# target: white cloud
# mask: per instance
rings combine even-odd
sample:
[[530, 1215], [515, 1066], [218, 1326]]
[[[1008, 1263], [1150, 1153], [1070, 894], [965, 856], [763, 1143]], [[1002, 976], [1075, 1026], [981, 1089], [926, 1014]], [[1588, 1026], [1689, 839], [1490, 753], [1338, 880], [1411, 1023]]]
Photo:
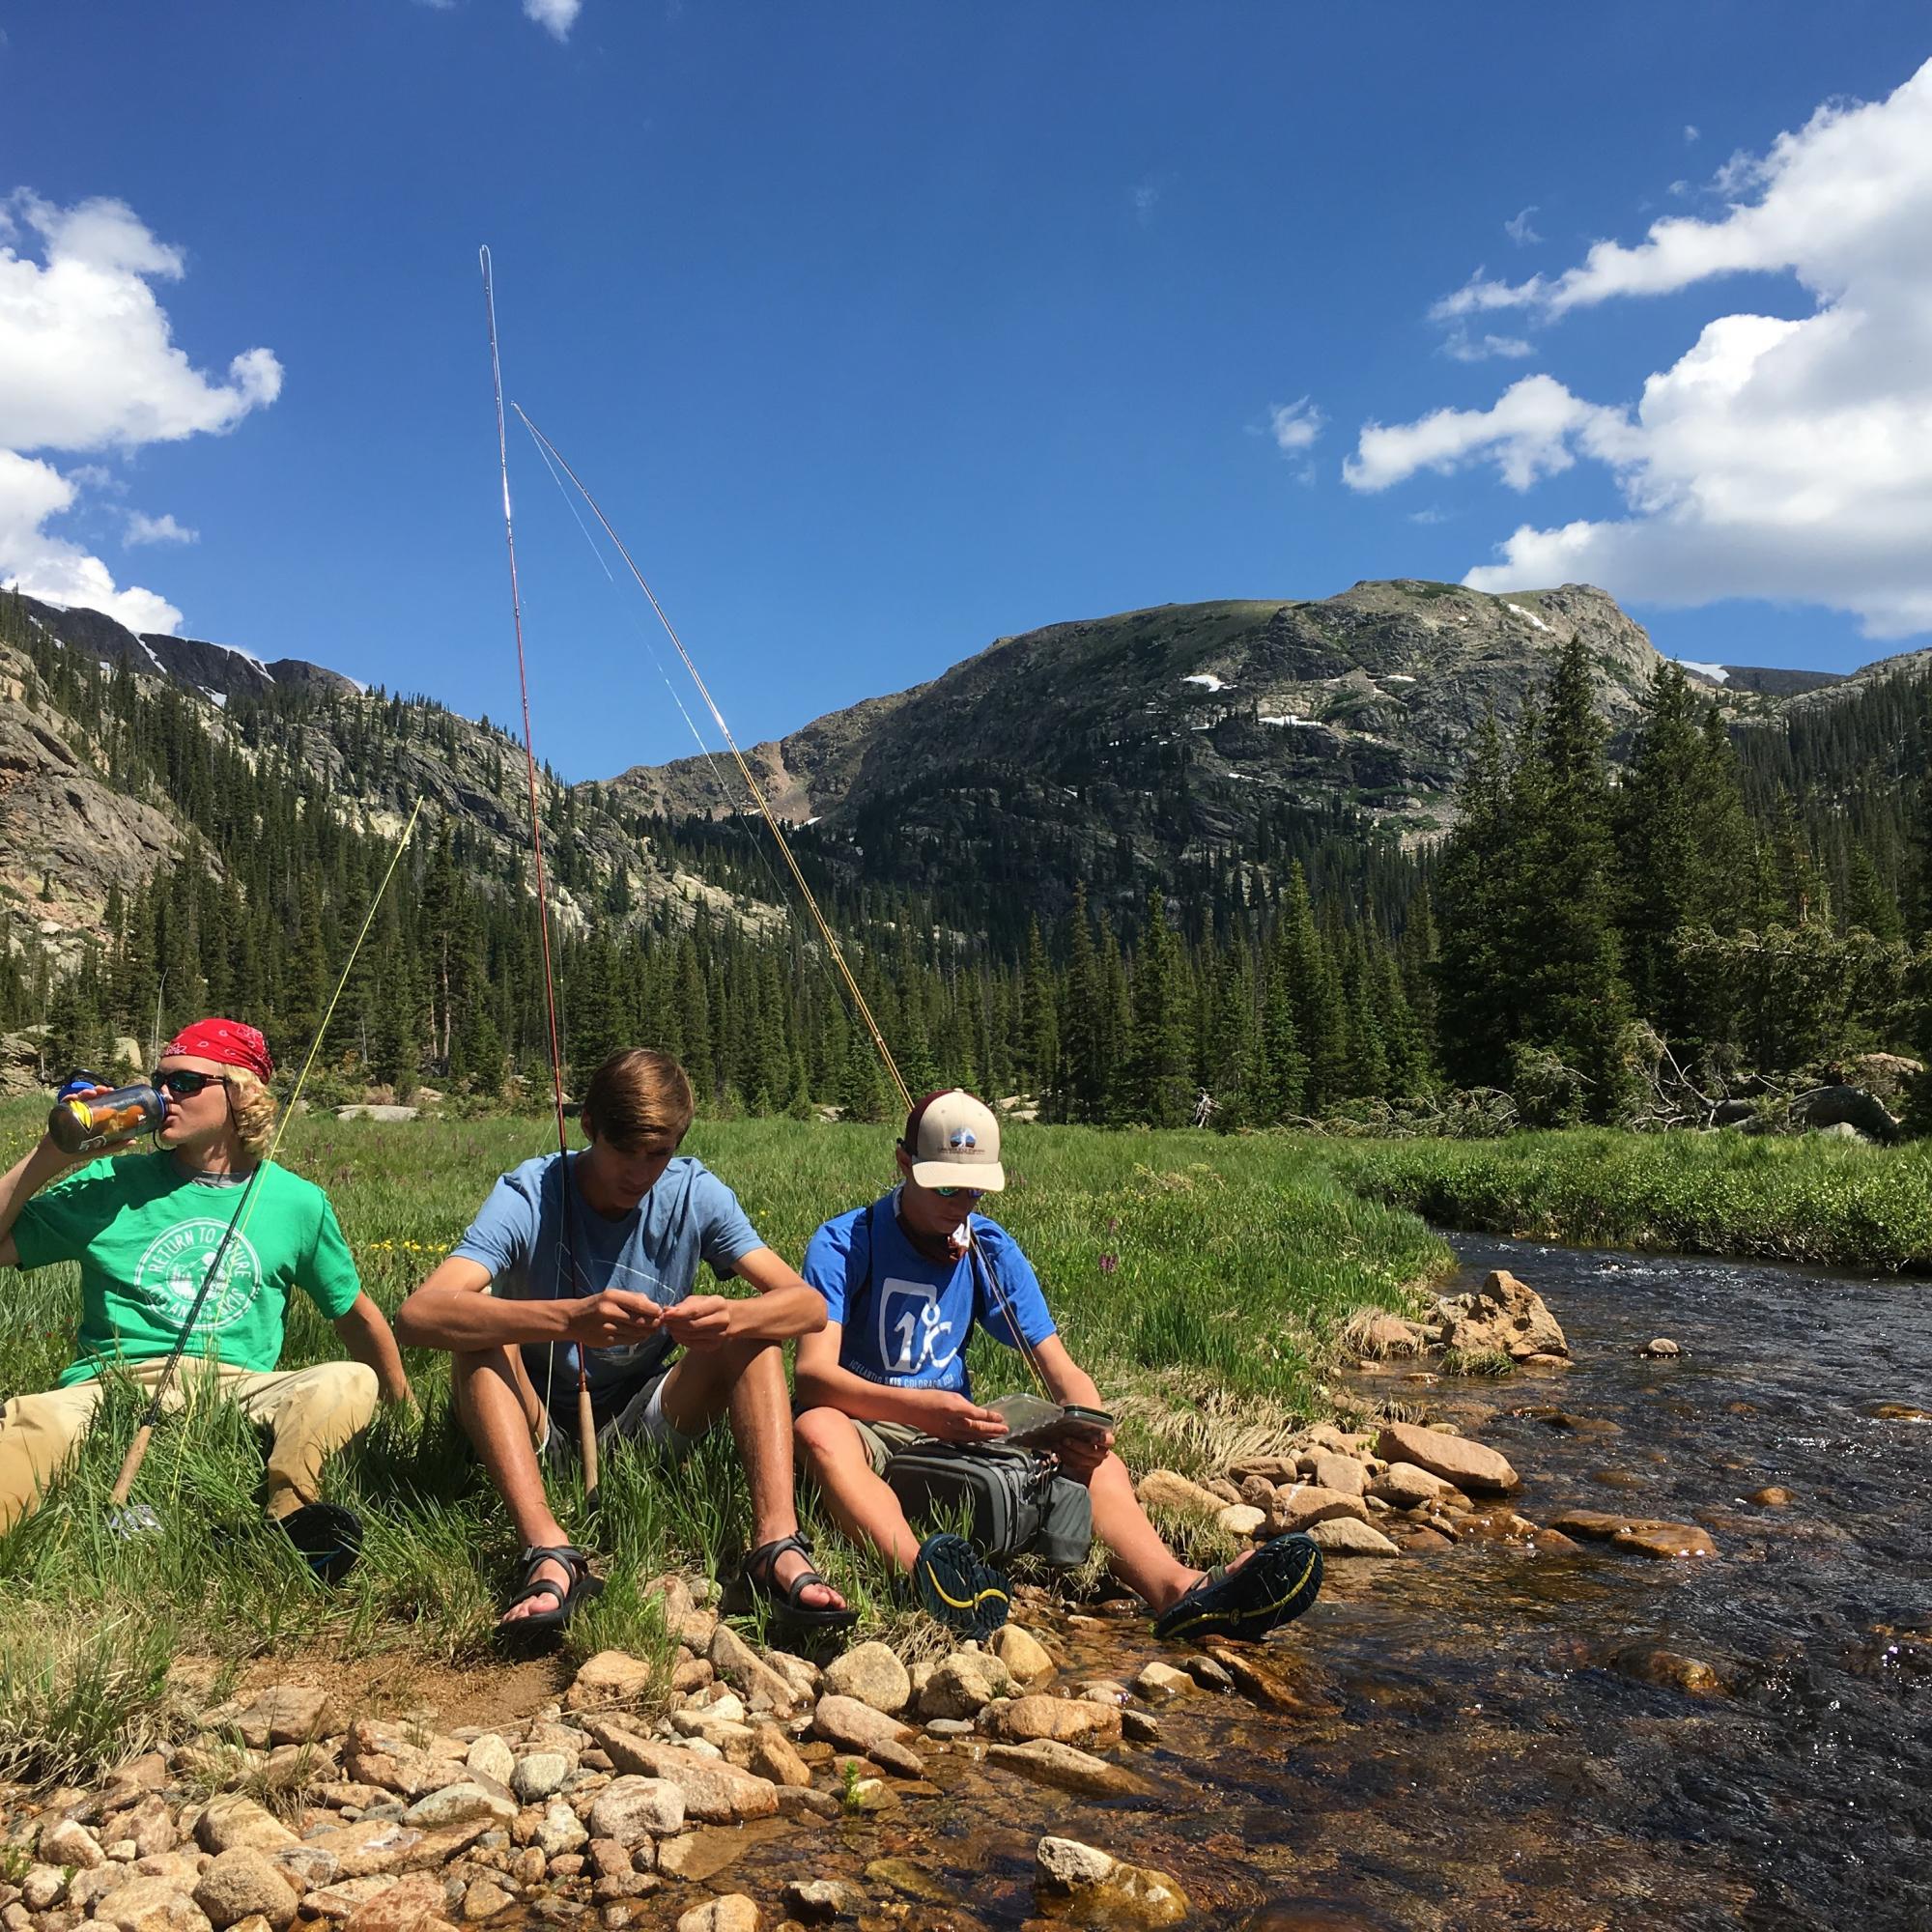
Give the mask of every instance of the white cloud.
[[560, 42], [566, 40], [582, 10], [582, 0], [523, 0], [523, 11], [527, 18], [542, 26]]
[[170, 513], [155, 518], [135, 510], [129, 513], [126, 525], [123, 541], [128, 546], [199, 543], [199, 531], [184, 526]]
[[[224, 382], [204, 374], [178, 348], [151, 284], [183, 275], [182, 250], [158, 241], [122, 201], [97, 198], [63, 209], [21, 189], [0, 203], [0, 581], [49, 601], [99, 608], [138, 629], [173, 630], [182, 613], [155, 592], [139, 587], [118, 588], [104, 563], [45, 526], [74, 506], [83, 488], [115, 491], [119, 482], [101, 463], [78, 464], [67, 474], [25, 451], [129, 453], [147, 443], [226, 431], [278, 396], [282, 366], [267, 348], [253, 348], [232, 359]], [[182, 527], [165, 516], [152, 522], [154, 533], [129, 541], [183, 541]], [[38, 244], [39, 260], [14, 246], [25, 235]]]
[[1498, 335], [1488, 331], [1479, 337], [1473, 336], [1465, 326], [1459, 324], [1441, 344], [1442, 353], [1456, 360], [1473, 362], [1495, 358], [1522, 358], [1534, 354], [1532, 343], [1522, 337]]
[[1693, 124], [1686, 124], [1683, 130], [1683, 135], [1686, 145], [1695, 144], [1701, 137], [1701, 129]]
[[1541, 242], [1545, 238], [1533, 228], [1530, 217], [1537, 212], [1536, 205], [1529, 205], [1503, 224], [1505, 232], [1518, 246], [1528, 245]]
[[1267, 429], [1278, 448], [1286, 454], [1297, 454], [1307, 451], [1319, 439], [1326, 422], [1325, 414], [1305, 395], [1293, 404], [1271, 406], [1268, 412]]
[[1634, 599], [1690, 605], [1732, 596], [1805, 601], [1858, 612], [1868, 636], [1893, 638], [1932, 628], [1932, 62], [1875, 103], [1832, 101], [1760, 156], [1732, 156], [1712, 185], [1730, 204], [1711, 220], [1673, 215], [1654, 221], [1638, 244], [1599, 242], [1567, 272], [1512, 285], [1476, 275], [1434, 311], [1451, 323], [1512, 308], [1546, 323], [1614, 298], [1674, 293], [1745, 272], [1793, 277], [1810, 300], [1797, 317], [1740, 310], [1715, 315], [1674, 363], [1648, 378], [1634, 402], [1600, 406], [1544, 375], [1514, 384], [1489, 411], [1438, 411], [1406, 425], [1367, 424], [1344, 476], [1357, 490], [1383, 490], [1410, 475], [1491, 462], [1520, 491], [1586, 457], [1611, 469], [1625, 502], [1621, 518], [1518, 528], [1465, 582], [1491, 591], [1583, 579]]
[[1151, 178], [1138, 183], [1129, 189], [1129, 202], [1137, 221], [1144, 225], [1151, 221], [1162, 196], [1162, 186], [1158, 181]]

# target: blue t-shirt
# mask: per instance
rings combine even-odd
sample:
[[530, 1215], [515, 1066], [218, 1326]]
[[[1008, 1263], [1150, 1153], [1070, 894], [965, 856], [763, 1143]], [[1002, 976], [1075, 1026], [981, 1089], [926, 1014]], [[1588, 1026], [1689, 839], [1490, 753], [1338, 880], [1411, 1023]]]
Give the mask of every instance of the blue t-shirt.
[[[676, 1156], [633, 1211], [612, 1220], [590, 1208], [572, 1173], [566, 1233], [561, 1155], [550, 1154], [529, 1160], [500, 1178], [453, 1253], [489, 1269], [494, 1294], [508, 1298], [572, 1298], [611, 1290], [638, 1293], [668, 1309], [692, 1295], [701, 1262], [727, 1278], [742, 1256], [763, 1244], [731, 1190], [696, 1158]], [[638, 1344], [587, 1350], [586, 1377], [599, 1415], [614, 1407], [662, 1365], [675, 1344], [661, 1331]], [[527, 1344], [525, 1357], [548, 1403], [555, 1390], [576, 1386], [578, 1346]]]
[[[952, 1264], [928, 1261], [912, 1246], [897, 1221], [897, 1192], [822, 1224], [807, 1247], [801, 1275], [827, 1299], [829, 1321], [842, 1323], [839, 1366], [867, 1379], [886, 1386], [943, 1389], [971, 1395], [964, 1352], [976, 1322], [1006, 1347], [1018, 1348], [992, 1282], [978, 1286], [969, 1255]], [[969, 1223], [982, 1262], [1012, 1309], [1027, 1343], [1035, 1346], [1057, 1333], [1035, 1272], [1017, 1242], [997, 1224], [975, 1215]]]

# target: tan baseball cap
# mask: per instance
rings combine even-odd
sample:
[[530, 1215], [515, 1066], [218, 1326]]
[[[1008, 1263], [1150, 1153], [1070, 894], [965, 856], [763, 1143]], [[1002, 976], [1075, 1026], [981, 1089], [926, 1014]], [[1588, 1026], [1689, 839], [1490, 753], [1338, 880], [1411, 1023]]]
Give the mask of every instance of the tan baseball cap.
[[919, 1102], [907, 1119], [903, 1144], [913, 1162], [912, 1179], [921, 1187], [962, 1186], [990, 1192], [1005, 1189], [1005, 1174], [1000, 1158], [1000, 1127], [995, 1114], [980, 1100], [959, 1088], [930, 1094]]

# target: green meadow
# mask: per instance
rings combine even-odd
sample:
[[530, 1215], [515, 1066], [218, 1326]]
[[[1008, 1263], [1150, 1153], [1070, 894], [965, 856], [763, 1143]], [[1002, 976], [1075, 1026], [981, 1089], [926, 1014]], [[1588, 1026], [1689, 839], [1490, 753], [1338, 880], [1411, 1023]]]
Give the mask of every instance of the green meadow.
[[[515, 1543], [449, 1414], [446, 1359], [412, 1352], [419, 1417], [384, 1417], [332, 1472], [330, 1497], [356, 1509], [367, 1528], [363, 1560], [343, 1588], [324, 1591], [256, 1513], [262, 1453], [248, 1427], [217, 1404], [163, 1423], [133, 1492], [160, 1518], [160, 1530], [130, 1541], [113, 1535], [104, 1504], [140, 1405], [124, 1389], [45, 1507], [0, 1542], [0, 1775], [67, 1776], [138, 1747], [178, 1719], [168, 1672], [183, 1657], [218, 1675], [265, 1655], [360, 1658], [385, 1649], [448, 1662], [486, 1658]], [[1019, 1126], [1009, 1136], [1000, 1219], [1025, 1243], [1070, 1346], [1122, 1415], [1128, 1460], [1203, 1470], [1326, 1410], [1321, 1378], [1349, 1315], [1365, 1306], [1402, 1308], [1410, 1291], [1450, 1270], [1451, 1251], [1409, 1211], [1362, 1198], [1334, 1178], [1311, 1143]], [[545, 1122], [528, 1119], [391, 1124], [309, 1117], [290, 1127], [279, 1158], [328, 1189], [371, 1295], [391, 1311], [457, 1239], [498, 1172], [546, 1148]], [[647, 1655], [665, 1642], [645, 1581], [674, 1565], [727, 1575], [748, 1522], [735, 1462], [722, 1432], [674, 1476], [621, 1453], [611, 1458], [595, 1520], [568, 1494], [557, 1513], [576, 1536], [610, 1558], [610, 1588], [571, 1627], [574, 1653], [616, 1644]], [[819, 1220], [881, 1192], [893, 1176], [890, 1128], [753, 1121], [697, 1123], [687, 1145], [733, 1185], [767, 1242], [795, 1263]], [[78, 1298], [76, 1270], [1, 1273], [0, 1393], [46, 1388], [70, 1357]], [[821, 1533], [822, 1562], [879, 1630], [903, 1628], [904, 1613], [884, 1577]], [[340, 1352], [332, 1333], [299, 1295], [292, 1306], [284, 1361], [293, 1366]], [[0, 1109], [0, 1160], [11, 1166], [39, 1132], [43, 1108], [23, 1101]], [[1018, 1361], [982, 1340], [973, 1360], [977, 1387], [988, 1394], [1021, 1385]]]

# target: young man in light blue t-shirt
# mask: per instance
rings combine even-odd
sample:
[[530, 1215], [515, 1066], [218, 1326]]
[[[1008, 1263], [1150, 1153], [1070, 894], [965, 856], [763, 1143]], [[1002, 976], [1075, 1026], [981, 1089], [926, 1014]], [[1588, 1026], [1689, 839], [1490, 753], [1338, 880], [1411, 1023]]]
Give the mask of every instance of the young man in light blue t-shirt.
[[[972, 1212], [980, 1198], [1005, 1188], [998, 1120], [983, 1103], [957, 1089], [927, 1095], [911, 1111], [896, 1153], [900, 1183], [890, 1195], [822, 1225], [808, 1245], [802, 1274], [825, 1298], [825, 1327], [800, 1338], [796, 1366], [798, 1440], [831, 1513], [850, 1539], [869, 1544], [913, 1577], [929, 1610], [963, 1631], [981, 1635], [1004, 1620], [1009, 1601], [1004, 1577], [953, 1536], [919, 1538], [883, 1473], [892, 1451], [923, 1436], [960, 1445], [994, 1441], [1009, 1432], [1004, 1417], [973, 1401], [964, 1356], [976, 1324], [1009, 1349], [1024, 1344], [1055, 1402], [1098, 1409], [1100, 1393], [1065, 1348], [1027, 1258], [1007, 1231]], [[1094, 1530], [1108, 1546], [1114, 1574], [1149, 1604], [1161, 1636], [1262, 1635], [1314, 1602], [1321, 1573], [1320, 1551], [1306, 1536], [1280, 1537], [1207, 1575], [1179, 1561], [1148, 1520], [1109, 1435], [1067, 1440], [1059, 1451], [1061, 1470], [1089, 1488]]]
[[[459, 1244], [397, 1311], [399, 1339], [451, 1352], [457, 1410], [524, 1543], [520, 1579], [498, 1629], [525, 1635], [560, 1626], [599, 1584], [585, 1552], [570, 1543], [551, 1509], [539, 1459], [569, 1457], [580, 1360], [588, 1385], [599, 1442], [639, 1441], [673, 1459], [727, 1413], [752, 1492], [753, 1546], [740, 1573], [782, 1623], [839, 1628], [855, 1616], [815, 1570], [798, 1529], [782, 1342], [823, 1326], [824, 1302], [757, 1235], [729, 1188], [696, 1160], [676, 1154], [694, 1110], [685, 1072], [664, 1053], [638, 1048], [613, 1055], [593, 1072], [582, 1103], [583, 1151], [537, 1157], [501, 1178]], [[693, 1293], [702, 1264], [757, 1291], [749, 1298]]]

